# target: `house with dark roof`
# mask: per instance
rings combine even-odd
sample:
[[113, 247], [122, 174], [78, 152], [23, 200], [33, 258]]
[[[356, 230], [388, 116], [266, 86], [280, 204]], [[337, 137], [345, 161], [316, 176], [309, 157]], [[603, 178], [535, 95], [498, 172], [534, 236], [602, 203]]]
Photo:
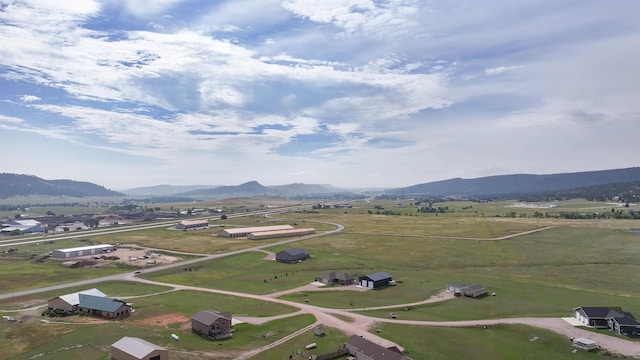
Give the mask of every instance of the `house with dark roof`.
[[608, 328], [612, 331], [620, 335], [635, 336], [640, 335], [640, 323], [632, 314], [628, 312], [619, 311], [610, 311], [608, 319], [607, 317]]
[[622, 311], [620, 307], [578, 307], [574, 309], [574, 317], [587, 326], [598, 328], [606, 328], [621, 335], [629, 335], [633, 336], [640, 335], [640, 322], [629, 312]]
[[299, 248], [292, 248], [276, 253], [276, 261], [286, 263], [297, 263], [302, 261], [310, 257], [309, 252], [303, 249]]
[[578, 307], [573, 309], [575, 318], [582, 323], [588, 326], [598, 328], [608, 328], [607, 318], [609, 314], [612, 310], [617, 311], [621, 311], [621, 307]]
[[329, 272], [331, 273], [326, 273], [316, 278], [316, 281], [329, 285], [350, 285], [355, 283], [355, 277], [351, 275], [341, 272]]
[[97, 296], [79, 293], [78, 296], [79, 298], [78, 311], [85, 314], [98, 316], [111, 319], [118, 319], [126, 317], [130, 315], [132, 308], [131, 304], [129, 304], [123, 301], [106, 297]]
[[393, 280], [391, 275], [385, 272], [378, 272], [370, 275], [360, 276], [358, 282], [362, 287], [373, 289], [382, 287], [393, 284]]
[[345, 341], [345, 346], [349, 354], [353, 356], [358, 360], [411, 360], [410, 358], [404, 355], [396, 347], [386, 348], [357, 335], [353, 335]]
[[168, 360], [168, 350], [164, 348], [137, 337], [124, 337], [111, 345], [111, 360]]
[[232, 317], [230, 313], [226, 312], [221, 312], [213, 310], [201, 310], [191, 318], [191, 323], [192, 331], [210, 339], [223, 339], [231, 336], [231, 331]]

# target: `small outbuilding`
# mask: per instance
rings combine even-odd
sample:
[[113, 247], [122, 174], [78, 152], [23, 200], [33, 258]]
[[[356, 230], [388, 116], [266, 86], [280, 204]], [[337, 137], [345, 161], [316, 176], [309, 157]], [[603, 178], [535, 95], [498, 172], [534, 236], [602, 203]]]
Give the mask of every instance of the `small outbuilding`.
[[143, 339], [135, 337], [124, 337], [111, 345], [111, 360], [168, 360], [168, 350], [160, 346], [154, 344]]
[[192, 331], [199, 334], [204, 337], [210, 339], [223, 339], [231, 336], [232, 315], [227, 312], [221, 312], [213, 310], [201, 310], [191, 318], [191, 323]]
[[306, 250], [301, 248], [292, 248], [276, 253], [276, 261], [284, 263], [297, 263], [305, 260], [310, 257], [310, 253]]
[[373, 289], [384, 287], [392, 284], [393, 280], [391, 275], [385, 272], [376, 273], [359, 277], [359, 283], [361, 287]]

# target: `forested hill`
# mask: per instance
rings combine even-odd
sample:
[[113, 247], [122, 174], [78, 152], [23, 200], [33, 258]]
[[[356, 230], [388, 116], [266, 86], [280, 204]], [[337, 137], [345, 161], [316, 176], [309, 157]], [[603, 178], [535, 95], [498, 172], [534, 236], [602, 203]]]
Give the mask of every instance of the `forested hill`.
[[530, 194], [545, 193], [610, 184], [635, 182], [640, 180], [640, 167], [610, 170], [540, 175], [521, 174], [492, 176], [472, 179], [463, 179], [459, 178], [415, 185], [399, 189], [385, 191], [386, 194], [402, 194], [406, 196], [417, 195], [444, 196], [456, 195], [463, 196], [498, 196], [512, 194]]
[[53, 196], [85, 197], [98, 196], [103, 197], [120, 196], [124, 196], [124, 194], [107, 189], [102, 186], [87, 182], [82, 182], [70, 180], [45, 180], [32, 175], [28, 175], [4, 173], [0, 173], [0, 198], [8, 198], [16, 196], [38, 195]]

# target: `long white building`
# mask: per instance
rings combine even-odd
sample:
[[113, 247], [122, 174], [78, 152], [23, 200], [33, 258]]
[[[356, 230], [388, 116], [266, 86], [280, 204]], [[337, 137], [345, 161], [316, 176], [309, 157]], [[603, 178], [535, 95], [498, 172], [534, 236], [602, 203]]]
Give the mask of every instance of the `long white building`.
[[57, 249], [52, 252], [52, 256], [56, 258], [70, 258], [91, 255], [101, 254], [110, 252], [114, 251], [114, 246], [107, 244], [98, 244], [100, 245], [95, 245], [80, 247], [61, 249]]

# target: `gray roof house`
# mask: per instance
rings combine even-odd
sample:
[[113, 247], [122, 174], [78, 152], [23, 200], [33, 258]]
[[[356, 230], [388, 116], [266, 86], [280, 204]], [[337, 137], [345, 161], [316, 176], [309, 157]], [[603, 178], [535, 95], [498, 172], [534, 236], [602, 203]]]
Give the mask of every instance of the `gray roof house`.
[[124, 337], [111, 345], [111, 360], [168, 360], [168, 350], [164, 348], [137, 337]]
[[80, 293], [78, 295], [79, 299], [78, 310], [82, 313], [89, 315], [95, 315], [107, 318], [114, 319], [123, 318], [129, 316], [131, 312], [131, 305], [123, 301], [105, 297], [89, 295]]
[[342, 285], [350, 285], [355, 283], [355, 277], [351, 275], [347, 274], [343, 272], [332, 272], [328, 273], [325, 273], [315, 279], [318, 281], [328, 285], [333, 285], [337, 284]]
[[213, 310], [201, 310], [191, 318], [192, 331], [210, 339], [223, 339], [231, 336], [232, 315], [227, 312], [221, 312]]
[[299, 248], [291, 248], [286, 250], [276, 253], [276, 259], [278, 262], [289, 263], [297, 263], [302, 261], [310, 257], [309, 251]]
[[352, 335], [345, 343], [345, 346], [349, 354], [360, 360], [411, 360], [410, 358], [404, 355], [395, 347], [389, 349], [356, 335]]

